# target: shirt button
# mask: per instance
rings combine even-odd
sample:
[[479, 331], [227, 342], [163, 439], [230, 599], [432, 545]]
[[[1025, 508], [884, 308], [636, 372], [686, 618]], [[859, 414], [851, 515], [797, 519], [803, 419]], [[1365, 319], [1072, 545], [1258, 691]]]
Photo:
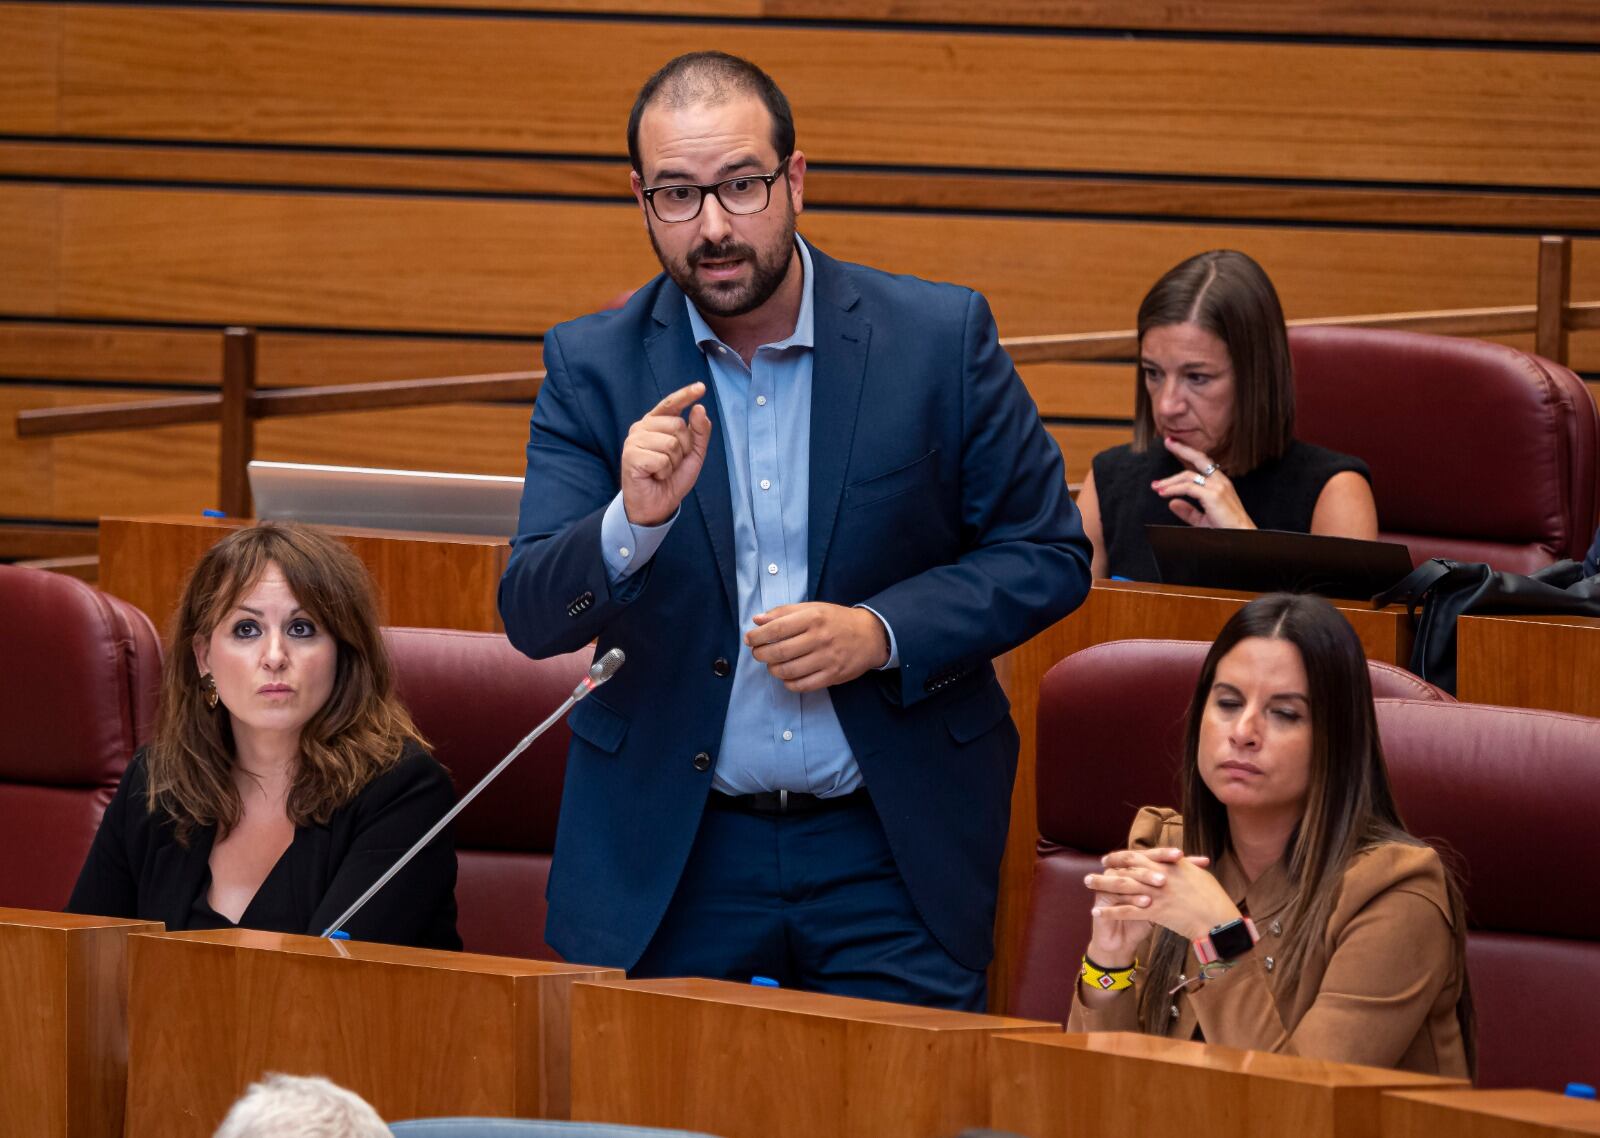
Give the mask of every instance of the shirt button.
[[763, 395], [756, 396], [756, 404], [759, 406], [765, 406], [767, 402], [767, 398]]
[[770, 490], [771, 486], [771, 482], [767, 479], [762, 479], [759, 484], [760, 487], [763, 491]]
[[618, 552], [621, 557], [626, 558], [631, 557], [631, 552], [629, 548], [625, 546], [619, 548]]
[[1172, 1005], [1170, 1009], [1170, 1018], [1175, 1020], [1179, 1018], [1180, 1014], [1178, 1007], [1176, 1005]]
[[792, 741], [793, 737], [793, 733], [792, 730], [784, 730], [782, 733], [782, 739], [785, 741]]
[[776, 563], [769, 563], [767, 570], [770, 575], [776, 575], [779, 571], [778, 567]]
[[712, 663], [712, 670], [715, 676], [720, 677], [727, 677], [732, 671], [729, 661], [725, 658], [719, 657]]
[[703, 751], [696, 754], [692, 760], [692, 764], [695, 770], [699, 772], [704, 772], [710, 769], [711, 765], [711, 758], [708, 753]]
[[1266, 971], [1271, 972], [1274, 967], [1274, 959], [1269, 956], [1264, 959], [1263, 965]]
[[1275, 920], [1270, 925], [1269, 930], [1272, 935], [1281, 935], [1282, 931], [1281, 921]]

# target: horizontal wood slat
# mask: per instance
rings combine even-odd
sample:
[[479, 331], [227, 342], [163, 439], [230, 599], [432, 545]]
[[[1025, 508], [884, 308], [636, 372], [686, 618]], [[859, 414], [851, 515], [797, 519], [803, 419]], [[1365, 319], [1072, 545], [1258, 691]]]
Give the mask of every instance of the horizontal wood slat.
[[[41, 193], [61, 195], [60, 282], [38, 294], [58, 297], [53, 315], [100, 320], [157, 320], [537, 335], [553, 323], [598, 308], [657, 269], [635, 211], [628, 206], [501, 202], [79, 187], [52, 190], [0, 184], [0, 216], [26, 214]], [[1126, 327], [1142, 294], [1161, 273], [1187, 255], [1213, 247], [1240, 247], [1260, 260], [1275, 280], [1291, 318], [1532, 303], [1535, 245], [1525, 237], [1330, 231], [1301, 227], [1164, 225], [815, 211], [801, 225], [825, 252], [887, 269], [968, 284], [987, 294], [1006, 337]], [[20, 269], [1, 278], [54, 278], [55, 246], [24, 227], [0, 228], [0, 261]], [[1574, 297], [1600, 297], [1600, 261], [1590, 240], [1575, 242]], [[1600, 356], [1594, 335], [1579, 332], [1572, 338], [1578, 367], [1592, 367]]]
[[[812, 206], [1223, 219], [1283, 220], [1520, 229], [1560, 232], [1600, 230], [1600, 196], [1571, 193], [1532, 193], [1203, 182], [1102, 177], [845, 170], [812, 164], [807, 171], [806, 200]], [[602, 198], [628, 202], [627, 165], [620, 161], [341, 153], [307, 150], [55, 142], [0, 143], [0, 174], [15, 177], [368, 190], [375, 189]]]
[[[1589, 53], [1219, 41], [1154, 40], [614, 21], [466, 18], [438, 15], [73, 6], [61, 10], [60, 134], [613, 155], [622, 152], [622, 126], [636, 87], [656, 66], [679, 51], [716, 46], [767, 64], [795, 104], [803, 147], [818, 161], [833, 162], [1591, 187], [1600, 183], [1600, 133], [1581, 128], [1600, 96], [1600, 72]], [[0, 120], [0, 130], [36, 134], [37, 119]]]
[[60, 11], [36, 6], [0, 6], [0, 120], [5, 129], [34, 134], [53, 134], [58, 132], [58, 69], [60, 46]]
[[[1461, 4], [1452, 0], [1397, 0], [1387, 3], [1357, 0], [1191, 0], [1158, 4], [1130, 3], [1126, 0], [996, 0], [977, 6], [966, 0], [341, 0], [344, 7], [466, 7], [521, 11], [605, 12], [665, 15], [716, 15], [835, 21], [882, 21], [916, 23], [1014, 25], [1058, 28], [1261, 33], [1319, 36], [1412, 37], [1426, 39], [1537, 40], [1600, 43], [1600, 14], [1589, 0], [1542, 0], [1512, 4]], [[296, 5], [326, 5], [329, 0], [279, 0]]]

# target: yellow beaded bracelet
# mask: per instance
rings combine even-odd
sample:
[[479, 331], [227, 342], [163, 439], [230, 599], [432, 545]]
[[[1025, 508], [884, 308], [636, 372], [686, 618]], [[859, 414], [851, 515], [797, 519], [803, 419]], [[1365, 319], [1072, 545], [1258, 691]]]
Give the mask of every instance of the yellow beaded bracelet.
[[1118, 969], [1104, 969], [1096, 965], [1085, 955], [1080, 970], [1080, 978], [1090, 986], [1106, 991], [1117, 991], [1132, 987], [1134, 977], [1138, 967], [1137, 958], [1129, 967]]

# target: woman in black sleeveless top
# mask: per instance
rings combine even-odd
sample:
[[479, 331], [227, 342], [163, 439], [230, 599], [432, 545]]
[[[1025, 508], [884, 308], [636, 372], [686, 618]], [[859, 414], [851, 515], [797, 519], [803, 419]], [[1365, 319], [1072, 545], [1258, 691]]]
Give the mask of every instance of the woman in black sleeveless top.
[[1155, 581], [1157, 569], [1143, 529], [1147, 523], [1239, 528], [1275, 529], [1368, 539], [1377, 537], [1377, 518], [1368, 469], [1361, 460], [1294, 439], [1294, 386], [1286, 328], [1277, 294], [1262, 268], [1243, 253], [1224, 249], [1191, 257], [1164, 275], [1144, 298], [1138, 316], [1140, 355], [1133, 442], [1099, 453], [1077, 500], [1085, 530], [1094, 545], [1093, 575]]

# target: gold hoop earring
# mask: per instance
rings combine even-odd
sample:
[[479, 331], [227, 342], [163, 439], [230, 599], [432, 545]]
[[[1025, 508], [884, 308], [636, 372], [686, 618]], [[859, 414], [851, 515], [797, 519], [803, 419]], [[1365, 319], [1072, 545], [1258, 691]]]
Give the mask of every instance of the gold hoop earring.
[[207, 673], [201, 676], [202, 693], [208, 709], [213, 710], [217, 707], [220, 698], [213, 674]]

